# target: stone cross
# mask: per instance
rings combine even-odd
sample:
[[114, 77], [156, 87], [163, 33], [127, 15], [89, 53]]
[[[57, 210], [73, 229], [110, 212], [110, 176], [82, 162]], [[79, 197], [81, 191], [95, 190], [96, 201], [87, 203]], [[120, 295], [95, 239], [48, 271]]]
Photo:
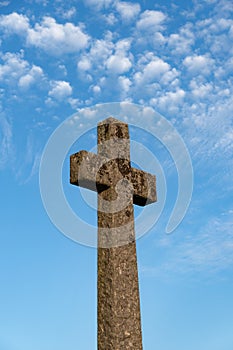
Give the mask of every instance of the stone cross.
[[142, 340], [140, 308], [138, 276], [135, 233], [134, 228], [134, 216], [133, 203], [142, 206], [156, 201], [156, 189], [155, 176], [138, 169], [131, 167], [130, 156], [130, 145], [128, 125], [111, 117], [98, 124], [98, 155], [83, 150], [70, 156], [70, 183], [79, 186], [96, 191], [98, 195], [98, 323], [98, 350], [142, 350]]

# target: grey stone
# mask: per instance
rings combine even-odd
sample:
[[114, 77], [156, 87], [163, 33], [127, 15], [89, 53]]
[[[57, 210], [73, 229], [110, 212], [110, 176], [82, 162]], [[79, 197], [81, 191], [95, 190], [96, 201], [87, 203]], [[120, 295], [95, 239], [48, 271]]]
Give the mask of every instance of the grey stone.
[[156, 181], [155, 176], [138, 169], [131, 167], [130, 158], [130, 148], [129, 133], [127, 124], [111, 117], [98, 124], [98, 155], [83, 150], [70, 156], [70, 184], [85, 187], [98, 193], [98, 350], [142, 350], [142, 341], [138, 277], [133, 204], [144, 206], [156, 201]]

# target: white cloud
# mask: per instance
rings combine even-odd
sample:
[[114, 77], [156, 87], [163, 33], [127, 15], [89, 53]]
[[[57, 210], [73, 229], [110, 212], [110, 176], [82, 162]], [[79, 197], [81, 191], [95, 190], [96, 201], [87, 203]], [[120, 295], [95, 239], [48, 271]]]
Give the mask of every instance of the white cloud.
[[212, 17], [205, 20], [200, 21], [197, 23], [198, 31], [198, 35], [205, 43], [209, 50], [215, 54], [215, 56], [220, 56], [224, 53], [226, 58], [230, 54], [232, 55], [233, 51], [232, 46], [232, 34], [231, 34], [233, 23], [233, 19], [223, 18], [226, 16], [221, 15], [221, 10], [219, 7], [219, 13]]
[[190, 52], [192, 48], [192, 46], [195, 42], [195, 36], [193, 26], [192, 24], [187, 24], [182, 27], [181, 28], [178, 33], [174, 33], [169, 36], [167, 40], [169, 49], [171, 50], [173, 54], [181, 55], [186, 54]]
[[94, 94], [98, 94], [102, 91], [101, 90], [100, 86], [96, 85], [92, 87], [92, 89], [94, 93]]
[[67, 10], [64, 10], [62, 7], [61, 10], [60, 9], [59, 13], [62, 17], [62, 18], [66, 19], [70, 19], [76, 15], [76, 11], [77, 12], [75, 7], [72, 7]]
[[114, 44], [112, 41], [112, 40], [111, 36], [100, 40], [98, 39], [93, 42], [88, 57], [95, 65], [96, 66], [101, 68], [108, 58], [112, 53], [114, 48]]
[[202, 20], [198, 22], [197, 23], [198, 27], [203, 28], [203, 34], [209, 34], [218, 33], [222, 32], [226, 30], [229, 30], [233, 23], [233, 20], [224, 18], [210, 18], [208, 19]]
[[178, 88], [175, 92], [170, 91], [166, 92], [164, 96], [159, 97], [158, 102], [157, 102], [160, 109], [164, 111], [166, 110], [170, 112], [171, 113], [177, 112], [178, 111], [178, 107], [182, 104], [186, 93], [185, 92], [183, 89]]
[[155, 32], [163, 28], [162, 25], [166, 18], [166, 16], [163, 12], [159, 11], [146, 10], [141, 14], [140, 18], [137, 23], [136, 26], [138, 30], [143, 31], [151, 32]]
[[5, 84], [14, 85], [18, 84], [22, 88], [27, 88], [34, 83], [38, 82], [44, 77], [43, 70], [39, 66], [28, 64], [30, 63], [23, 59], [23, 51], [19, 54], [7, 53], [1, 56], [3, 62], [0, 66], [0, 81]]
[[112, 74], [122, 74], [128, 72], [132, 66], [132, 61], [131, 63], [132, 55], [127, 51], [129, 51], [131, 44], [131, 40], [127, 39], [117, 41], [114, 48], [114, 54], [111, 54], [106, 61], [106, 67], [109, 73]]
[[131, 81], [128, 77], [124, 76], [120, 76], [118, 79], [118, 81], [119, 87], [122, 92], [122, 97], [127, 95], [128, 91], [129, 91], [131, 86], [132, 86], [132, 82]]
[[89, 39], [89, 36], [83, 32], [83, 28], [70, 23], [61, 24], [57, 23], [55, 19], [51, 17], [44, 17], [41, 23], [36, 23], [34, 27], [30, 27], [29, 20], [26, 16], [17, 14], [18, 13], [12, 13], [11, 15], [1, 16], [0, 28], [1, 26], [7, 34], [16, 34], [25, 36], [26, 40], [26, 44], [29, 46], [34, 46], [43, 50], [51, 54], [60, 55], [67, 53], [77, 52], [87, 47]]
[[190, 73], [195, 74], [199, 73], [203, 75], [208, 74], [212, 71], [214, 63], [214, 60], [208, 56], [206, 55], [194, 55], [192, 56], [188, 56], [184, 59], [183, 64], [187, 69]]
[[49, 91], [48, 95], [53, 98], [59, 101], [61, 101], [64, 99], [65, 99], [71, 95], [72, 95], [72, 88], [68, 82], [64, 81], [54, 81], [50, 84], [52, 85], [52, 89]]
[[59, 71], [61, 72], [63, 76], [67, 76], [67, 69], [65, 65], [61, 64], [59, 64], [58, 67]]
[[117, 20], [117, 19], [113, 13], [111, 13], [103, 15], [103, 17], [107, 24], [111, 26], [115, 24], [116, 24]]
[[87, 34], [85, 34], [79, 26], [76, 26], [71, 23], [67, 23], [63, 25], [56, 23], [55, 19], [48, 17], [44, 17], [42, 23], [40, 24], [37, 23], [33, 29], [28, 30], [27, 40], [27, 44], [35, 46], [53, 54], [57, 55], [61, 55], [67, 53], [77, 52], [87, 46], [89, 38]]
[[116, 42], [115, 47], [115, 51], [119, 53], [124, 53], [128, 51], [130, 49], [131, 45], [131, 39], [123, 39]]
[[194, 98], [204, 98], [209, 95], [212, 91], [213, 89], [213, 85], [211, 83], [207, 83], [203, 84], [204, 83], [199, 83], [197, 80], [193, 79], [190, 83], [190, 85], [191, 91], [194, 96]]
[[[183, 115], [183, 123], [185, 140], [192, 153], [192, 158], [200, 168], [213, 169], [213, 175], [210, 179], [219, 182], [219, 178], [224, 182], [223, 177], [225, 178], [226, 183], [230, 182], [233, 175], [232, 152], [232, 126], [233, 104], [233, 96], [232, 83], [227, 80], [223, 82], [212, 81], [203, 84], [202, 79], [197, 79], [190, 84], [191, 94], [188, 92], [186, 101], [180, 109], [180, 115]], [[198, 87], [204, 92], [204, 96], [199, 95], [198, 97], [193, 94], [193, 90], [198, 94]], [[222, 176], [216, 179], [214, 174], [222, 173]], [[214, 188], [217, 187], [215, 183]]]
[[215, 145], [216, 150], [217, 149], [220, 148], [225, 150], [225, 152], [227, 151], [231, 151], [232, 153], [233, 147], [233, 129], [231, 130], [225, 132], [225, 133]]
[[129, 52], [131, 44], [131, 39], [126, 39], [120, 40], [115, 43], [110, 32], [105, 38], [105, 39], [93, 41], [91, 48], [89, 52], [83, 56], [77, 64], [78, 69], [81, 74], [86, 80], [88, 74], [91, 75], [91, 79], [88, 79], [91, 81], [94, 76], [102, 74], [113, 75], [118, 75], [123, 74], [129, 71], [132, 66], [132, 62], [133, 58], [132, 54]]
[[168, 85], [169, 84], [171, 86], [178, 85], [176, 84], [180, 81], [177, 79], [176, 79], [179, 75], [180, 74], [177, 70], [176, 68], [171, 68], [169, 65], [169, 71], [165, 71], [162, 77], [161, 78], [160, 83], [164, 85]]
[[124, 57], [123, 55], [117, 54], [115, 55], [111, 55], [108, 59], [106, 63], [106, 66], [108, 70], [111, 74], [120, 74], [128, 72], [132, 66], [132, 64], [128, 57]]
[[228, 55], [233, 53], [232, 44], [232, 38], [230, 38], [230, 32], [226, 33], [228, 34], [225, 33], [221, 35], [214, 35], [211, 37], [210, 35], [208, 39], [207, 38], [207, 43], [209, 40], [210, 44], [210, 51], [214, 53], [216, 55], [222, 55], [224, 52], [227, 56]]
[[122, 19], [122, 20], [127, 22], [130, 21], [136, 17], [140, 12], [140, 6], [138, 3], [122, 2], [117, 2], [116, 4], [116, 8], [120, 15]]
[[43, 71], [40, 67], [33, 65], [31, 69], [24, 75], [20, 77], [19, 82], [18, 84], [20, 88], [27, 89], [32, 85], [36, 83], [38, 81], [43, 77]]
[[136, 24], [136, 28], [134, 31], [134, 37], [137, 43], [140, 47], [144, 47], [147, 51], [148, 46], [154, 48], [154, 52], [161, 52], [161, 51], [165, 52], [165, 45], [168, 39], [161, 33], [165, 28], [165, 20], [167, 19], [167, 15], [160, 11], [147, 10], [140, 14], [139, 19]]
[[232, 13], [233, 13], [232, 5], [232, 1], [230, 0], [219, 0], [218, 2], [217, 0], [216, 12], [221, 14], [222, 16], [226, 17], [226, 15], [228, 15]]
[[[179, 88], [180, 83], [179, 78], [180, 72], [175, 68], [161, 58], [157, 56], [155, 56], [153, 52], [148, 52], [140, 56], [136, 63], [135, 67], [135, 71], [130, 78], [133, 82], [130, 88], [129, 92], [129, 96], [135, 99], [135, 97], [143, 101], [144, 104], [146, 99], [149, 103], [157, 108], [160, 107], [163, 109], [170, 97], [170, 106], [174, 107], [176, 104], [176, 107], [180, 106], [180, 101], [183, 97], [184, 90]], [[158, 101], [160, 101], [159, 106], [158, 105]]]
[[145, 65], [139, 68], [141, 69], [134, 75], [134, 79], [137, 85], [138, 84], [147, 84], [155, 81], [159, 81], [162, 75], [170, 70], [170, 65], [161, 59], [155, 56], [152, 56], [150, 62]]
[[69, 99], [68, 97], [68, 102], [70, 105], [72, 109], [77, 110], [80, 105], [83, 105], [83, 101], [77, 98], [74, 98], [70, 97]]
[[3, 64], [0, 65], [0, 80], [5, 83], [9, 83], [17, 81], [26, 71], [29, 65], [28, 62], [22, 59], [22, 54], [19, 54], [7, 53], [3, 55], [1, 57]]
[[4, 15], [0, 16], [0, 28], [3, 28], [6, 33], [9, 34], [17, 34], [21, 35], [22, 34], [26, 34], [29, 28], [29, 20], [27, 17], [27, 16], [14, 12], [8, 15]]
[[84, 56], [84, 58], [83, 56], [79, 62], [78, 61], [77, 67], [78, 65], [78, 70], [86, 72], [84, 71], [86, 71], [90, 70], [92, 66], [92, 65], [89, 59], [87, 58], [89, 57]]

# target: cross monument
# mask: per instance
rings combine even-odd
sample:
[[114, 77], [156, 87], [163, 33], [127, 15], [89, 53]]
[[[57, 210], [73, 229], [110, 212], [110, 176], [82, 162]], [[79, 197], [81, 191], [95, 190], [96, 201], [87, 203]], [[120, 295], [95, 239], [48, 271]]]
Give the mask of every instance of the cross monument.
[[134, 213], [133, 204], [144, 206], [156, 201], [156, 181], [155, 176], [130, 166], [130, 145], [128, 124], [110, 117], [98, 124], [98, 154], [81, 151], [70, 156], [70, 183], [79, 186], [98, 192], [98, 307], [98, 350], [142, 350], [142, 339], [140, 309], [139, 289], [134, 222]]

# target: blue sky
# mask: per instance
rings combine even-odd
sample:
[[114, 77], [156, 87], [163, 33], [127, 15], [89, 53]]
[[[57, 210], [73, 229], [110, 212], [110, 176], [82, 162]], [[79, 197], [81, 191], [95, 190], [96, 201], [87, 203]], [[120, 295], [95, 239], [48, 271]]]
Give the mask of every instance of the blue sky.
[[[185, 218], [170, 236], [164, 232], [175, 201], [178, 189], [176, 167], [164, 144], [137, 129], [130, 129], [132, 139], [145, 145], [157, 158], [166, 177], [167, 193], [165, 207], [156, 225], [137, 242], [144, 349], [233, 350], [233, 297], [233, 206], [232, 195], [233, 159], [233, 87], [232, 83], [233, 59], [233, 31], [232, 4], [229, 0], [181, 1], [150, 1], [126, 2], [118, 0], [54, 1], [39, 0], [15, 1], [1, 0], [0, 5], [0, 161], [1, 176], [0, 313], [0, 350], [31, 350], [96, 349], [96, 249], [75, 243], [60, 233], [50, 220], [43, 206], [39, 184], [39, 166], [44, 147], [55, 129], [71, 115], [95, 104], [126, 101], [156, 110], [170, 122], [184, 140], [192, 160], [194, 175], [193, 196]], [[74, 210], [93, 225], [96, 219], [95, 211], [81, 202], [79, 189], [68, 185], [68, 153], [63, 170], [63, 186], [67, 199]], [[81, 149], [92, 149], [96, 144], [95, 130], [93, 129], [70, 148], [72, 152]], [[90, 125], [91, 114], [80, 113], [79, 125]], [[145, 117], [144, 124], [152, 130], [156, 126], [153, 119]]]

